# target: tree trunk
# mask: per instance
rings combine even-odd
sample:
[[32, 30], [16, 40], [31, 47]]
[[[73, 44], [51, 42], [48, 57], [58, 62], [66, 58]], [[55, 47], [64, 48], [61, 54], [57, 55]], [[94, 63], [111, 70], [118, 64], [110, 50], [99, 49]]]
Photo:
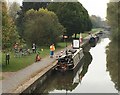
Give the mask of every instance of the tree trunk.
[[76, 39], [77, 35], [75, 32], [75, 37]]

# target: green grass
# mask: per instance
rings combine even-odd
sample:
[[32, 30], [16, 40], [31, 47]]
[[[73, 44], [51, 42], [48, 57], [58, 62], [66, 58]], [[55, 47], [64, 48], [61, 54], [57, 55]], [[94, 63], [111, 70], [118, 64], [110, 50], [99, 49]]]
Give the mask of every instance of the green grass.
[[[10, 52], [10, 57], [11, 55], [10, 60], [10, 64], [9, 65], [5, 65], [5, 53], [1, 52], [3, 53], [0, 52], [0, 59], [2, 59], [2, 61], [0, 61], [0, 66], [2, 63], [2, 71], [5, 72], [14, 72], [22, 69], [34, 63], [35, 61], [36, 54], [32, 54], [25, 56], [23, 56], [19, 58], [14, 57], [14, 52], [12, 52], [14, 51]], [[43, 46], [39, 48], [38, 49], [39, 53], [40, 51], [40, 57], [45, 58], [43, 57], [49, 56], [50, 51], [49, 50], [49, 46], [47, 47]], [[56, 46], [56, 51], [57, 51], [66, 47], [66, 43], [64, 42], [59, 42]], [[82, 33], [82, 37], [84, 38], [84, 37], [88, 36], [88, 32], [86, 33]], [[92, 31], [93, 33], [101, 30], [102, 29], [100, 29], [92, 29]], [[70, 45], [72, 43], [68, 42], [67, 41], [67, 45]], [[79, 35], [76, 36], [79, 38]], [[40, 50], [43, 49], [43, 51]]]
[[[57, 44], [57, 48], [58, 50], [66, 47], [66, 42], [60, 42]], [[71, 44], [71, 42], [67, 42], [67, 46]]]
[[[10, 55], [10, 64], [9, 65], [5, 65], [5, 53], [2, 53], [2, 61], [3, 67], [2, 68], [2, 72], [14, 72], [22, 69], [34, 63], [35, 61], [36, 54], [33, 54], [35, 53], [26, 56], [18, 57], [14, 57], [14, 55], [15, 55], [13, 51], [9, 53]], [[38, 51], [41, 53], [39, 54], [41, 58], [43, 58], [47, 56], [49, 56], [50, 52], [49, 50], [49, 46], [47, 47], [43, 46], [43, 47], [38, 48]], [[65, 42], [61, 42], [57, 44], [56, 47], [56, 51], [61, 50], [59, 49], [65, 48], [66, 44]], [[68, 42], [68, 46], [70, 43], [71, 42]], [[40, 50], [43, 49], [43, 51]]]
[[[90, 32], [93, 33], [98, 32], [96, 31], [101, 31], [103, 29], [99, 28], [94, 28], [96, 29], [92, 29]], [[89, 32], [90, 31], [83, 33], [82, 34], [82, 38], [84, 38], [88, 36], [89, 34], [88, 35]], [[77, 34], [77, 38], [81, 37], [79, 36], [81, 35]], [[75, 36], [76, 35], [71, 36], [74, 38]]]
[[19, 58], [18, 57], [14, 57], [14, 53], [12, 52], [10, 52], [10, 64], [9, 65], [5, 65], [5, 53], [2, 54], [2, 64], [4, 64], [2, 68], [2, 70], [3, 72], [7, 72], [11, 71], [9, 72], [17, 71], [28, 66], [34, 62], [35, 62], [35, 58], [36, 54], [32, 54], [28, 56], [23, 56]]
[[100, 28], [94, 28], [94, 30], [93, 28], [91, 32], [93, 33], [98, 31], [102, 31], [104, 29]]

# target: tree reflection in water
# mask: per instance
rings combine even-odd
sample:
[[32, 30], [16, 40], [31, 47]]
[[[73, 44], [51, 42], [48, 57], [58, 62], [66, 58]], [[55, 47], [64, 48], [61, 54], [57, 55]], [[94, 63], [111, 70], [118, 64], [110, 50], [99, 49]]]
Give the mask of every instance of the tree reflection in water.
[[120, 52], [119, 48], [118, 47], [118, 43], [116, 42], [110, 42], [109, 45], [106, 50], [107, 58], [107, 72], [108, 70], [112, 81], [114, 82], [115, 86], [115, 87], [119, 92], [120, 90], [120, 82], [119, 84], [120, 80], [120, 72], [119, 74], [120, 70], [118, 65], [120, 64], [118, 59], [118, 55]]
[[84, 65], [83, 65], [81, 73], [80, 72], [79, 76], [82, 81], [83, 76], [84, 77], [88, 70], [88, 68], [91, 63], [92, 59], [92, 54], [91, 56], [90, 52], [84, 52]]
[[[80, 64], [83, 64], [83, 66], [81, 67], [82, 66], [81, 65], [77, 68], [75, 70], [66, 72], [64, 74], [59, 72], [54, 72], [46, 81], [42, 86], [43, 87], [37, 87], [39, 88], [34, 91], [36, 93], [47, 93], [45, 94], [52, 92], [61, 91], [65, 92], [70, 91], [70, 92], [74, 90], [80, 82], [81, 81], [80, 79], [81, 75], [82, 77], [87, 73], [88, 69], [89, 66], [92, 60], [92, 56], [91, 56], [90, 52], [85, 52], [84, 55], [82, 62]], [[79, 81], [76, 80], [79, 78]], [[81, 70], [81, 69], [82, 68], [82, 71]], [[76, 77], [77, 75], [77, 79]]]

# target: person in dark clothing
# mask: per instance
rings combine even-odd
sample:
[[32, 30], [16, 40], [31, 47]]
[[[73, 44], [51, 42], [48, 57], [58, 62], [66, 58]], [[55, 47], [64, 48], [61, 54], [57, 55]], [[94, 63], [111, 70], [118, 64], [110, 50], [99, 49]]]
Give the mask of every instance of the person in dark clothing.
[[33, 43], [32, 48], [33, 53], [36, 53], [36, 45], [37, 44]]
[[6, 57], [6, 65], [9, 64], [10, 56], [7, 52]]

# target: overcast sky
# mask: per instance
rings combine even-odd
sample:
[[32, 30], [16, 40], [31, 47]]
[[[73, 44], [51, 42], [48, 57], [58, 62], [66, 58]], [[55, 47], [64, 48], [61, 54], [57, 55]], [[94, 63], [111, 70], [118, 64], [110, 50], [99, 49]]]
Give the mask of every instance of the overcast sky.
[[107, 7], [107, 2], [108, 4], [109, 0], [79, 0], [80, 2], [81, 3], [82, 3], [84, 7], [88, 10], [89, 15], [95, 15], [99, 16], [104, 19], [105, 19], [106, 15]]
[[[102, 17], [101, 18], [105, 19], [106, 15], [107, 3], [110, 1], [108, 0], [79, 0], [82, 5], [88, 10], [89, 15], [94, 15]], [[21, 4], [22, 4], [22, 1], [24, 0], [6, 0], [10, 2], [11, 2], [15, 1]], [[33, 0], [33, 1], [34, 1], [35, 0]]]

